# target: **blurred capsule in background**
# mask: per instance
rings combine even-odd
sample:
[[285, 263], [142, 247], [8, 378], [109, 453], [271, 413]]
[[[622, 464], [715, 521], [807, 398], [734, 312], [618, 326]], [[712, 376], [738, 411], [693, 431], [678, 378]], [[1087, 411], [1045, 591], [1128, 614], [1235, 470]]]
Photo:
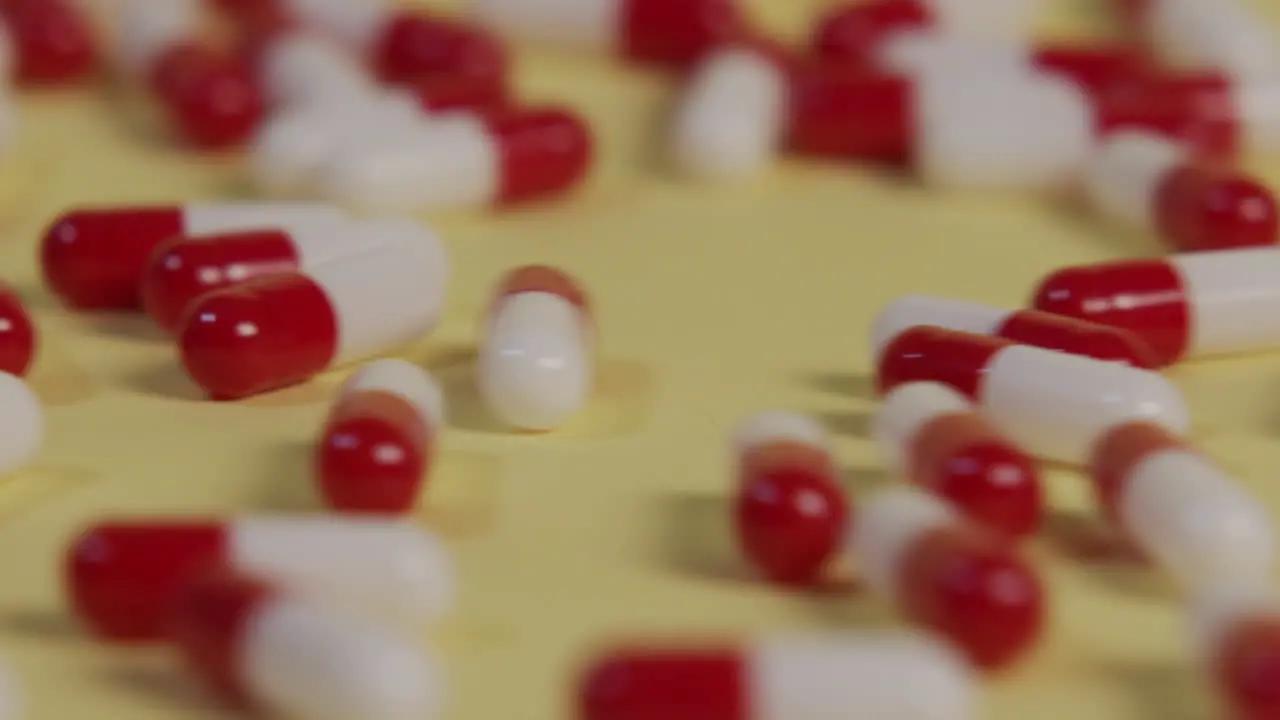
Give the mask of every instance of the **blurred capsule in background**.
[[100, 60], [98, 42], [88, 18], [76, 2], [69, 0], [7, 0], [0, 4], [0, 15], [8, 29], [16, 63], [15, 78], [21, 85], [60, 85], [77, 82], [86, 79], [98, 70]]

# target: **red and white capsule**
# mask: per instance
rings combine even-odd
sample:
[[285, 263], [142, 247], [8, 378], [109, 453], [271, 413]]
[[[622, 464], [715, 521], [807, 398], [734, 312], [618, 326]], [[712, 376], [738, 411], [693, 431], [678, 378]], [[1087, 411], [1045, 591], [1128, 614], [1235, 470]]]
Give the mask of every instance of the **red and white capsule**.
[[511, 270], [500, 282], [483, 323], [477, 374], [478, 390], [491, 411], [506, 424], [523, 430], [546, 431], [563, 425], [587, 403], [594, 385], [596, 329], [587, 295], [577, 280], [557, 268], [534, 265]]
[[325, 167], [320, 182], [322, 194], [335, 202], [369, 211], [415, 211], [456, 207], [507, 206], [565, 193], [582, 182], [590, 167], [594, 145], [589, 128], [581, 118], [566, 110], [548, 107], [517, 110], [500, 110], [476, 115], [460, 114], [418, 124], [415, 128], [382, 142], [356, 145], [335, 156]]
[[912, 382], [900, 386], [887, 394], [873, 421], [873, 434], [891, 469], [904, 475], [908, 481], [939, 495], [970, 519], [990, 529], [1012, 537], [1025, 537], [1039, 528], [1044, 508], [1040, 474], [1035, 462], [995, 430], [962, 395], [947, 386], [932, 382]]
[[997, 338], [925, 326], [905, 330], [885, 347], [879, 358], [877, 376], [878, 392], [885, 393], [912, 381], [932, 381], [946, 384], [974, 402], [999, 433], [1027, 452], [1049, 459], [1076, 464], [1086, 463], [1095, 444], [1108, 430], [1124, 422], [1147, 420], [1184, 435], [1190, 427], [1189, 409], [1179, 391], [1158, 373], [1126, 365], [1013, 343]]
[[910, 77], [872, 74], [816, 62], [792, 61], [754, 46], [733, 46], [709, 55], [696, 69], [673, 124], [671, 147], [677, 163], [692, 175], [724, 179], [760, 170], [782, 147], [801, 154], [844, 159], [870, 159], [909, 162], [923, 182], [948, 187], [1020, 187], [1056, 186], [1073, 176], [1092, 139], [1090, 112], [1081, 92], [1065, 80], [1012, 73], [995, 75], [967, 68], [937, 67]]
[[1087, 201], [1101, 215], [1156, 232], [1173, 252], [1190, 252], [1276, 244], [1280, 231], [1280, 211], [1273, 193], [1260, 182], [1236, 170], [1205, 162], [1184, 144], [1153, 133], [1119, 132], [1104, 139], [1087, 166], [1084, 185]]
[[0, 437], [0, 477], [11, 475], [28, 465], [41, 449], [45, 435], [45, 413], [40, 399], [21, 377], [0, 371], [0, 425], [4, 430]]
[[882, 352], [885, 346], [905, 330], [919, 326], [934, 326], [956, 331], [992, 336], [1017, 343], [1102, 360], [1123, 362], [1141, 368], [1156, 368], [1154, 353], [1133, 333], [1108, 326], [1074, 319], [1035, 310], [1012, 310], [959, 300], [922, 296], [907, 296], [894, 301], [885, 307], [874, 320], [871, 335], [872, 345], [877, 356]]
[[176, 331], [192, 302], [211, 292], [260, 277], [293, 272], [305, 272], [333, 260], [392, 244], [421, 242], [423, 228], [419, 223], [398, 219], [349, 220], [290, 230], [264, 229], [172, 238], [157, 248], [140, 283], [144, 309], [165, 331]]
[[29, 313], [20, 297], [11, 289], [0, 283], [0, 371], [20, 377], [25, 376], [34, 361], [37, 349], [37, 331]]
[[175, 236], [191, 236], [262, 228], [299, 229], [338, 222], [345, 216], [338, 208], [316, 203], [247, 203], [243, 204], [202, 204], [78, 209], [60, 215], [45, 233], [41, 247], [41, 264], [46, 285], [70, 307], [85, 310], [140, 310], [139, 284], [153, 253], [160, 244]]
[[324, 425], [316, 448], [315, 469], [321, 494], [332, 509], [351, 512], [406, 513], [416, 505], [426, 476], [431, 467], [438, 438], [444, 423], [444, 395], [435, 379], [422, 368], [401, 359], [382, 359], [363, 365], [343, 385]]
[[268, 100], [276, 111], [327, 102], [333, 106], [355, 102], [376, 92], [377, 83], [362, 61], [329, 37], [307, 31], [286, 17], [276, 27], [269, 29], [259, 28], [258, 47], [252, 49], [256, 71]]
[[583, 720], [659, 718], [666, 720], [849, 720], [874, 716], [899, 720], [970, 720], [976, 711], [976, 678], [965, 660], [944, 642], [916, 633], [833, 633], [759, 639], [742, 645], [708, 646], [621, 646], [602, 653], [588, 665], [577, 687], [577, 717]]
[[198, 0], [129, 0], [122, 6], [121, 35], [118, 45], [118, 66], [123, 75], [147, 88], [159, 100], [175, 129], [184, 140], [198, 147], [221, 148], [238, 144], [248, 139], [262, 118], [264, 103], [249, 67], [232, 54], [224, 52], [200, 39], [202, 19]]
[[1036, 309], [1132, 331], [1152, 348], [1162, 366], [1194, 357], [1262, 350], [1280, 346], [1280, 248], [1268, 247], [1185, 254], [1161, 258], [1117, 261], [1059, 269], [1041, 281], [1031, 300]]
[[841, 483], [826, 430], [809, 416], [783, 411], [770, 411], [751, 416], [736, 429], [732, 442], [737, 457], [736, 524], [738, 543], [746, 559], [772, 582], [795, 585], [812, 585], [822, 580], [824, 572], [839, 553], [847, 527], [849, 512], [847, 495]]
[[455, 581], [451, 560], [440, 540], [421, 528], [403, 522], [324, 516], [309, 517], [248, 517], [225, 520], [197, 518], [162, 517], [113, 520], [90, 526], [69, 547], [64, 562], [64, 588], [74, 613], [96, 636], [122, 642], [163, 639], [172, 606], [184, 582], [204, 567], [219, 566], [272, 578], [321, 598], [344, 610], [384, 619], [413, 628], [444, 613], [452, 606]]
[[1156, 563], [1181, 583], [1191, 587], [1209, 586], [1222, 582], [1258, 582], [1268, 580], [1275, 566], [1275, 533], [1265, 508], [1215, 465], [1167, 429], [1144, 421], [1117, 425], [1101, 437], [1088, 464], [1101, 504], [1111, 519]]
[[189, 376], [215, 400], [237, 399], [300, 383], [330, 369], [401, 348], [426, 334], [439, 322], [450, 267], [443, 247], [433, 233], [418, 224], [415, 242], [399, 242], [336, 258], [303, 272], [265, 276], [207, 294], [190, 306], [178, 334], [181, 357]]
[[198, 677], [220, 696], [231, 703], [277, 715], [332, 720], [348, 718], [428, 719], [436, 716], [442, 704], [442, 681], [440, 668], [418, 648], [384, 629], [336, 612], [298, 594], [252, 577], [222, 570], [202, 573], [187, 583], [174, 604], [172, 642]]
[[1213, 585], [1198, 589], [1188, 609], [1188, 626], [1191, 643], [1204, 672], [1220, 696], [1231, 720], [1267, 720], [1280, 714], [1280, 699], [1275, 690], [1280, 681], [1280, 599], [1266, 586], [1252, 584]]
[[99, 69], [99, 51], [95, 34], [88, 16], [76, 1], [70, 0], [8, 0], [0, 5], [0, 12], [12, 41], [16, 65], [16, 79], [22, 85], [58, 85], [76, 82], [85, 79]]
[[480, 24], [510, 38], [560, 45], [613, 54], [633, 61], [679, 67], [693, 62], [710, 48], [742, 39], [747, 30], [745, 19], [735, 0], [572, 0], [568, 2], [552, 0], [476, 0], [470, 4], [470, 17]]
[[851, 555], [857, 558], [865, 582], [873, 591], [894, 601], [905, 617], [950, 639], [978, 666], [989, 669], [1007, 665], [1027, 653], [1038, 639], [1044, 622], [1045, 598], [1039, 577], [1026, 562], [1009, 547], [1008, 541], [964, 520], [939, 498], [904, 485], [876, 493], [860, 510], [849, 537]]
[[1133, 31], [1165, 62], [1177, 66], [1213, 69], [1238, 77], [1271, 77], [1280, 66], [1280, 56], [1276, 51], [1277, 39], [1265, 19], [1258, 17], [1246, 2], [1217, 2], [1210, 0], [1117, 0], [1123, 3], [1122, 14]]

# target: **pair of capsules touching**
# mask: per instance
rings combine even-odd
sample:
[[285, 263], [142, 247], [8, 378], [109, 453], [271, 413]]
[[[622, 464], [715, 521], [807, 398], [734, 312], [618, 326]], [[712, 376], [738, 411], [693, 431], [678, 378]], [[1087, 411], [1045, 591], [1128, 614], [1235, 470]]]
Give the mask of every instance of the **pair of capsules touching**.
[[109, 643], [173, 643], [193, 668], [224, 699], [291, 716], [325, 719], [368, 717], [415, 720], [433, 716], [441, 701], [441, 670], [414, 644], [401, 639], [448, 611], [453, 602], [454, 576], [451, 561], [439, 540], [421, 528], [402, 522], [331, 517], [255, 517], [226, 520], [175, 517], [109, 521], [89, 527], [68, 549], [64, 571], [67, 599], [78, 619], [96, 636]]
[[[842, 553], [855, 560], [867, 587], [896, 604], [906, 617], [955, 643], [976, 666], [1003, 667], [1025, 653], [1037, 639], [1042, 619], [1042, 592], [1038, 577], [1008, 543], [1010, 534], [1025, 533], [1028, 522], [1020, 493], [1031, 492], [1032, 525], [1039, 515], [1039, 489], [1028, 461], [1009, 448], [957, 396], [943, 395], [962, 403], [957, 411], [936, 410], [938, 423], [915, 430], [904, 427], [903, 410], [922, 415], [920, 401], [887, 409], [879, 423], [887, 429], [880, 434], [886, 454], [901, 462], [912, 484], [877, 494], [852, 511], [824, 430], [807, 417], [784, 412], [761, 413], [741, 424], [732, 440], [737, 457], [736, 521], [739, 544], [746, 558], [773, 582], [808, 585], [822, 581], [832, 562]], [[946, 460], [991, 459], [983, 454], [991, 446], [1004, 451], [1022, 471], [1031, 473], [1022, 486], [1011, 491], [992, 484], [977, 492], [951, 480]], [[971, 582], [956, 584], [955, 568], [962, 568]], [[1000, 479], [968, 477], [978, 482]], [[936, 385], [927, 391], [947, 392]]]

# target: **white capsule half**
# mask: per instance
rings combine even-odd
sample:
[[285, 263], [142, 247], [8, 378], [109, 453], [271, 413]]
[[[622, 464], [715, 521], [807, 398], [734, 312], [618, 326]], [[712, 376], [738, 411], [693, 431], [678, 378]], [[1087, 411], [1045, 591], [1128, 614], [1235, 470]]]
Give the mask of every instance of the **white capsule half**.
[[832, 444], [827, 430], [811, 416], [790, 411], [775, 410], [758, 413], [741, 422], [735, 429], [732, 435], [731, 443], [736, 453], [741, 454], [761, 445], [777, 442], [793, 442], [810, 446], [829, 452]]
[[0, 371], [0, 477], [14, 473], [28, 465], [41, 449], [45, 434], [45, 422], [43, 406], [39, 398], [21, 378]]
[[896, 486], [878, 492], [868, 500], [859, 511], [848, 540], [850, 556], [857, 558], [863, 577], [870, 588], [881, 596], [894, 599], [898, 597], [898, 576], [902, 563], [916, 542], [927, 534], [953, 525], [958, 522], [957, 517], [944, 501], [915, 488], [907, 486]]
[[434, 377], [422, 367], [400, 358], [386, 358], [365, 363], [348, 378], [339, 391], [339, 402], [347, 396], [363, 392], [381, 392], [399, 396], [411, 404], [432, 433], [438, 432], [445, 420], [445, 400], [443, 391]]
[[1139, 131], [1123, 130], [1112, 134], [1101, 141], [1085, 166], [1084, 195], [1091, 208], [1101, 216], [1138, 228], [1151, 228], [1155, 226], [1155, 199], [1163, 180], [1186, 160], [1186, 151], [1180, 144], [1158, 135]]
[[872, 323], [871, 342], [877, 359], [885, 347], [903, 332], [913, 327], [924, 326], [940, 327], [955, 331], [983, 335], [995, 335], [1008, 317], [1016, 311], [961, 300], [924, 296], [906, 296], [893, 301], [878, 314]]
[[945, 415], [973, 413], [974, 408], [965, 397], [948, 386], [934, 382], [910, 382], [899, 386], [885, 395], [872, 423], [872, 435], [891, 469], [900, 470], [909, 464], [908, 454], [921, 430], [937, 419]]

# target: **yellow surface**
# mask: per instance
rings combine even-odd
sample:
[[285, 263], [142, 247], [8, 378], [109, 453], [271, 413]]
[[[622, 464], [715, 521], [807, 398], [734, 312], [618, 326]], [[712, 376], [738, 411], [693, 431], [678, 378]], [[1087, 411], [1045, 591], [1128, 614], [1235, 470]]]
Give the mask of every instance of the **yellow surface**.
[[[437, 218], [457, 268], [442, 328], [416, 352], [447, 380], [454, 415], [421, 517], [447, 535], [460, 569], [461, 610], [428, 639], [447, 659], [455, 720], [547, 720], [566, 717], [573, 670], [594, 642], [618, 635], [844, 629], [894, 622], [882, 602], [861, 596], [795, 596], [745, 579], [732, 551], [724, 516], [730, 486], [725, 434], [745, 413], [777, 406], [813, 412], [832, 425], [856, 492], [883, 481], [869, 440], [866, 329], [878, 307], [901, 293], [924, 292], [1012, 306], [1022, 302], [1035, 278], [1058, 266], [1155, 251], [1149, 240], [1122, 238], [1036, 200], [941, 196], [857, 169], [793, 164], [745, 186], [698, 189], [666, 178], [653, 159], [654, 135], [671, 88], [658, 77], [586, 58], [529, 53], [520, 55], [519, 88], [528, 98], [564, 100], [583, 110], [599, 133], [602, 161], [590, 187], [573, 201], [503, 216]], [[135, 316], [77, 317], [58, 309], [38, 283], [32, 255], [38, 233], [53, 216], [73, 204], [233, 196], [240, 184], [234, 160], [202, 161], [136, 135], [107, 100], [89, 92], [25, 96], [26, 134], [1, 183], [0, 275], [15, 283], [36, 313], [47, 344], [33, 381], [49, 403], [49, 443], [33, 469], [0, 482], [0, 653], [22, 674], [36, 720], [142, 720], [218, 716], [192, 693], [166, 652], [97, 646], [76, 630], [64, 611], [59, 589], [60, 553], [79, 528], [110, 513], [293, 511], [310, 507], [307, 450], [338, 377], [239, 404], [202, 403], [182, 375], [170, 346]], [[1001, 720], [1179, 720], [1212, 716], [1181, 640], [1180, 617], [1171, 591], [1142, 569], [1078, 561], [1071, 554], [1093, 514], [1085, 481], [1063, 470], [1048, 478], [1056, 513], [1032, 552], [1047, 576], [1053, 601], [1051, 629], [1040, 655], [984, 693], [985, 717]], [[576, 426], [546, 437], [516, 436], [491, 427], [470, 392], [468, 358], [476, 316], [500, 272], [530, 260], [560, 265], [584, 278], [597, 304], [606, 360], [602, 395]], [[1271, 474], [1280, 460], [1280, 366], [1272, 356], [1191, 364], [1172, 373], [1197, 412], [1196, 437], [1276, 512], [1280, 495]], [[760, 17], [780, 32], [798, 37], [819, 0], [757, 2]], [[1081, 0], [1071, 17], [1064, 7], [1051, 29], [1094, 30], [1104, 27], [1091, 3]]]

